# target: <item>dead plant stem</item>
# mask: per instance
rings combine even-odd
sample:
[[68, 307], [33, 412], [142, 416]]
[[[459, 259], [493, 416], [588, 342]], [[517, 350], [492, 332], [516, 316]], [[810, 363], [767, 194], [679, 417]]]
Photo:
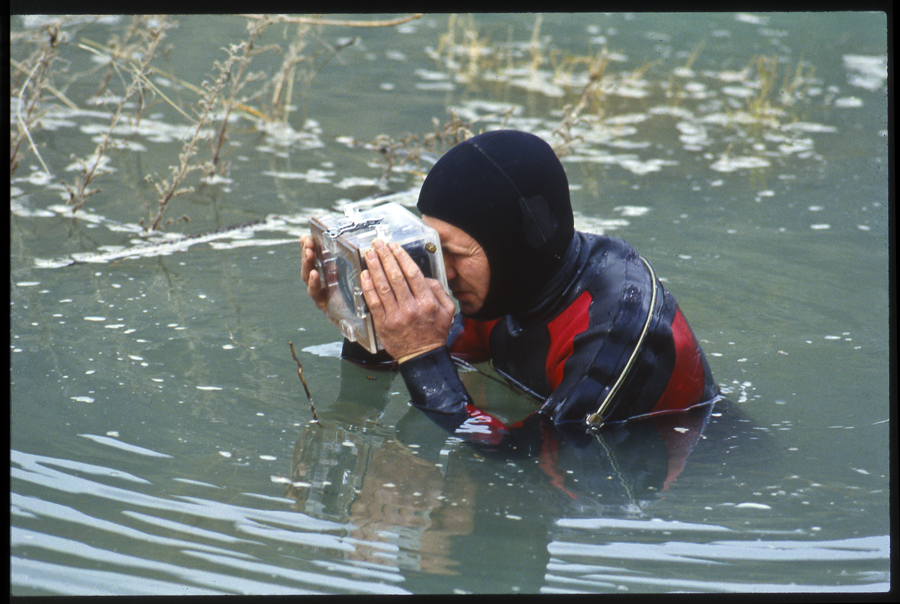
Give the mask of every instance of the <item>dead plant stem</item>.
[[314, 403], [309, 388], [303, 375], [302, 365], [297, 356], [292, 342], [289, 342], [289, 348], [298, 368], [298, 375], [302, 384], [310, 406], [310, 410], [314, 421], [318, 421]]
[[150, 63], [154, 58], [157, 47], [164, 36], [164, 30], [171, 26], [166, 21], [161, 21], [157, 27], [149, 32], [149, 43], [143, 54], [143, 59], [134, 69], [135, 73], [129, 86], [119, 102], [109, 127], [94, 152], [90, 167], [86, 162], [82, 162], [82, 177], [74, 189], [68, 183], [63, 183], [70, 194], [66, 205], [72, 205], [73, 214], [83, 205], [88, 197], [98, 192], [99, 189], [88, 190], [88, 187], [97, 175], [97, 171], [103, 160], [104, 156], [127, 101], [140, 89], [144, 79], [143, 75], [147, 70]]
[[[386, 21], [360, 21], [346, 20], [324, 19], [308, 17], [292, 17], [284, 15], [276, 16], [277, 22], [316, 25], [336, 26], [359, 27], [388, 27], [403, 24], [420, 18], [424, 15], [421, 12], [408, 16]], [[270, 17], [266, 15], [256, 14], [245, 14], [244, 16], [251, 19], [265, 19]]]
[[[26, 79], [22, 85], [17, 98], [16, 114], [17, 134], [11, 147], [10, 160], [10, 176], [15, 172], [21, 158], [19, 151], [23, 142], [27, 139], [46, 175], [50, 176], [50, 171], [39, 152], [31, 134], [31, 126], [37, 121], [38, 107], [44, 89], [55, 90], [49, 83], [49, 69], [54, 59], [58, 57], [58, 48], [62, 42], [59, 28], [62, 23], [58, 22], [47, 26], [41, 31], [47, 34], [47, 42], [41, 42], [39, 50], [31, 55], [36, 59], [35, 67], [29, 68], [30, 59], [21, 64], [14, 63], [20, 73], [28, 72]], [[32, 93], [25, 102], [25, 96], [30, 84]]]
[[[40, 68], [45, 67], [43, 61], [34, 67], [22, 87], [17, 104], [17, 120], [23, 132], [46, 174], [50, 177], [50, 172], [39, 152], [31, 136], [28, 125], [22, 115], [23, 96], [30, 80], [36, 71]], [[20, 142], [15, 147], [11, 156], [11, 175], [18, 163], [16, 157]], [[31, 109], [27, 113], [31, 115]], [[31, 107], [35, 105], [32, 102]]]

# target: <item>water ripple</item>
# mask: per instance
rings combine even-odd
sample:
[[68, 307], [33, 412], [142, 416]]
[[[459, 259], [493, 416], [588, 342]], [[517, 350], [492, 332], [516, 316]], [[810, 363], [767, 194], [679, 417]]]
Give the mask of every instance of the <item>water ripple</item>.
[[[264, 594], [334, 593], [339, 592], [383, 594], [407, 593], [395, 584], [404, 580], [396, 565], [396, 546], [350, 537], [353, 525], [317, 519], [292, 509], [261, 509], [182, 495], [170, 497], [138, 492], [135, 488], [161, 489], [144, 478], [102, 466], [11, 450], [11, 575], [13, 587], [59, 594], [195, 594], [218, 593]], [[341, 561], [356, 554], [358, 548], [383, 550], [385, 565], [345, 563]], [[45, 497], [16, 493], [17, 482], [29, 483], [42, 491], [52, 491]], [[122, 454], [146, 457], [143, 449], [117, 447]], [[292, 501], [268, 498], [265, 504], [290, 506]], [[31, 561], [35, 547], [44, 551], [41, 562]], [[296, 547], [306, 552], [301, 559], [295, 558]], [[118, 551], [141, 552], [137, 555], [122, 554]]]

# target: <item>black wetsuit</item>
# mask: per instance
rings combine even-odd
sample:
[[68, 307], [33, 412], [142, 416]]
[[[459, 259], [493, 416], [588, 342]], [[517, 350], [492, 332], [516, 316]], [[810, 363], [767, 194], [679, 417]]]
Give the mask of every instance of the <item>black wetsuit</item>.
[[[490, 359], [495, 370], [543, 402], [539, 410], [559, 428], [584, 430], [587, 415], [594, 413], [622, 372], [647, 321], [653, 290], [650, 271], [630, 244], [609, 237], [576, 233], [555, 276], [548, 284], [538, 304], [525, 313], [490, 321], [478, 321], [457, 315], [446, 346], [400, 364], [400, 370], [416, 407], [445, 416], [439, 421], [451, 430], [472, 418], [486, 432], [507, 431], [492, 418], [475, 407], [459, 377], [451, 354], [473, 363]], [[683, 410], [715, 400], [718, 392], [704, 355], [673, 296], [657, 280], [657, 297], [646, 335], [630, 371], [606, 413], [605, 424], [645, 415]]]

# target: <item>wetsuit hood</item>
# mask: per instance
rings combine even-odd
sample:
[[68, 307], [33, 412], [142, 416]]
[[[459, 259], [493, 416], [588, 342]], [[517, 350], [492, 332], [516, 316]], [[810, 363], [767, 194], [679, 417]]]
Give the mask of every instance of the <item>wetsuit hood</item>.
[[428, 174], [420, 193], [417, 206], [421, 213], [454, 225], [470, 235], [485, 251], [491, 271], [488, 294], [481, 309], [471, 316], [477, 320], [488, 320], [526, 311], [533, 306], [559, 266], [574, 235], [574, 225], [567, 178], [562, 165], [550, 146], [537, 136], [511, 129], [484, 133], [460, 143], [441, 158]]

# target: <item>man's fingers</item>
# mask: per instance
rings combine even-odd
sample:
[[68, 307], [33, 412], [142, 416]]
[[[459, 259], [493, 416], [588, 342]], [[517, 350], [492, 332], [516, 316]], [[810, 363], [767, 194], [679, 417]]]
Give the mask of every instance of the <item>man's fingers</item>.
[[405, 359], [444, 345], [455, 308], [452, 301], [437, 281], [426, 279], [417, 265], [397, 243], [386, 244], [381, 240], [376, 240], [365, 255], [367, 267], [359, 276], [364, 296], [375, 325], [375, 329], [384, 348], [396, 359]]
[[386, 245], [382, 240], [377, 240], [373, 243], [373, 247], [378, 255], [384, 272], [389, 280], [396, 296], [399, 298], [404, 294], [404, 286], [407, 282], [407, 278], [404, 270], [399, 263], [392, 248], [397, 247], [396, 244]]
[[388, 246], [399, 266], [402, 270], [412, 295], [417, 298], [425, 294], [429, 291], [429, 286], [425, 277], [417, 263], [412, 258], [398, 243], [392, 242]]
[[313, 239], [308, 236], [301, 237], [302, 249], [301, 276], [303, 281], [307, 286], [307, 292], [318, 308], [324, 309], [326, 305], [326, 291], [322, 284], [320, 271], [316, 268], [316, 262], [315, 245]]
[[375, 240], [373, 244], [373, 250], [367, 253], [367, 264], [370, 268], [374, 286], [383, 297], [386, 304], [390, 304], [387, 298], [391, 296], [398, 305], [407, 303], [426, 289], [421, 272], [406, 252], [395, 243], [387, 244], [380, 240]]
[[[397, 307], [395, 288], [382, 263], [381, 256], [370, 249], [366, 254], [367, 270], [362, 272], [361, 277], [364, 293], [368, 290], [380, 300], [376, 307], [384, 307], [386, 312], [390, 312]], [[369, 300], [370, 296], [366, 295], [366, 300], [372, 310], [372, 305]], [[399, 267], [395, 267], [395, 272], [399, 271]]]
[[374, 284], [371, 270], [367, 269], [362, 272], [360, 276], [361, 283], [365, 300], [370, 312], [374, 315], [384, 312], [382, 299]]
[[403, 322], [405, 317], [410, 317], [422, 312], [428, 314], [436, 312], [452, 317], [455, 312], [455, 304], [443, 289], [439, 281], [426, 279], [420, 268], [404, 249], [394, 242], [387, 244], [377, 239], [366, 253], [366, 261], [368, 269], [360, 276], [367, 304], [372, 312], [385, 320], [390, 317], [394, 320]]
[[307, 293], [319, 309], [324, 309], [326, 305], [326, 294], [322, 286], [319, 273], [314, 269], [308, 273]]
[[304, 236], [301, 238], [302, 250], [301, 277], [304, 282], [309, 283], [309, 276], [315, 261], [315, 255], [311, 238]]

